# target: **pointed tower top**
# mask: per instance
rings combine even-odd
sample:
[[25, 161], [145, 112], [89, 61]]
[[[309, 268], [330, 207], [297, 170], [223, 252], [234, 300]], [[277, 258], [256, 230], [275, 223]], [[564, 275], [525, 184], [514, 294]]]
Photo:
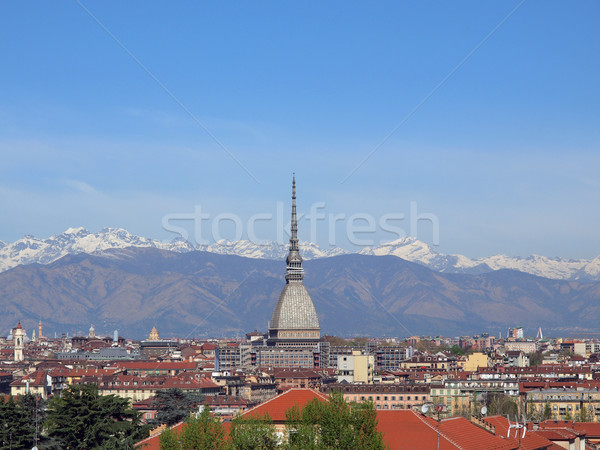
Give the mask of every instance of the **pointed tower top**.
[[151, 340], [160, 340], [160, 336], [155, 326], [153, 326], [153, 327], [150, 334], [148, 339]]
[[288, 283], [291, 281], [302, 282], [303, 278], [302, 259], [299, 252], [297, 216], [296, 209], [296, 192], [295, 173], [293, 174], [292, 191], [291, 229], [289, 252], [286, 261], [287, 265], [286, 272], [286, 282]]
[[18, 322], [18, 324], [16, 328], [18, 329], [22, 329], [22, 327], [20, 323], [20, 319]]

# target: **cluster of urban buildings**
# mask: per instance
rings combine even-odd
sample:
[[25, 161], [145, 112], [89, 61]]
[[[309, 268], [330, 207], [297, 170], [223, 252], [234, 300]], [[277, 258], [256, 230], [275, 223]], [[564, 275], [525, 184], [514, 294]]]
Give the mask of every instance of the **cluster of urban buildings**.
[[[19, 322], [7, 338], [0, 338], [0, 394], [18, 396], [30, 393], [44, 398], [59, 396], [64, 389], [79, 383], [96, 383], [101, 395], [115, 395], [129, 399], [145, 420], [154, 419], [156, 412], [153, 401], [157, 391], [174, 388], [205, 395], [207, 407], [226, 422], [238, 414], [252, 415], [268, 412], [282, 434], [285, 423], [284, 405], [303, 404], [315, 398], [326, 402], [330, 392], [339, 391], [350, 402], [372, 401], [377, 411], [379, 427], [391, 448], [433, 448], [441, 440], [444, 448], [559, 448], [554, 446], [582, 449], [600, 443], [600, 341], [594, 340], [544, 339], [540, 332], [536, 339], [525, 339], [521, 328], [510, 330], [504, 338], [487, 335], [451, 338], [414, 336], [404, 339], [365, 339], [359, 343], [322, 336], [315, 307], [303, 283], [302, 259], [298, 249], [295, 182], [293, 186], [291, 234], [284, 288], [275, 306], [267, 333], [251, 332], [242, 339], [220, 340], [162, 339], [154, 327], [146, 340], [134, 341], [115, 334], [111, 337], [97, 336], [92, 325], [87, 336], [52, 338], [44, 337], [42, 323], [30, 339]], [[156, 448], [159, 430], [144, 445]]]

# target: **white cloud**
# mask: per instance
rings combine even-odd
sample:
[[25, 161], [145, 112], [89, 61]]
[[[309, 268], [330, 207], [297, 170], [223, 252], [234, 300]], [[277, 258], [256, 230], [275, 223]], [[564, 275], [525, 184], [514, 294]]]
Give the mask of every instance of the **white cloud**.
[[86, 194], [91, 194], [96, 195], [100, 193], [99, 191], [89, 184], [83, 181], [67, 179], [59, 180], [59, 184], [67, 186], [75, 191], [80, 192]]

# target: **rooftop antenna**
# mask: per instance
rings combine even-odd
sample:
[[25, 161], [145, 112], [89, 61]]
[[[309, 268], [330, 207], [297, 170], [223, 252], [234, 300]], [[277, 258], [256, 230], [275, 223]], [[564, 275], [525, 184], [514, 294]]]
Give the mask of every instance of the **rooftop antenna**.
[[523, 423], [524, 424], [520, 424], [517, 419], [515, 423], [511, 425], [510, 419], [508, 414], [507, 413], [507, 418], [509, 425], [508, 432], [508, 436], [510, 439], [510, 435], [511, 429], [515, 429], [515, 438], [519, 438], [519, 430], [523, 428], [523, 432], [521, 438], [525, 438], [527, 427], [526, 429], [525, 423], [525, 419]]

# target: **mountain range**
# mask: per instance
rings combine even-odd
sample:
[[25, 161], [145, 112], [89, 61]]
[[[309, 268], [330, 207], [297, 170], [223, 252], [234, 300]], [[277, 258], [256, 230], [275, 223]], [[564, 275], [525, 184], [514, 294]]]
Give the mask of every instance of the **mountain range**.
[[[84, 324], [94, 323], [97, 329], [108, 333], [117, 328], [130, 337], [143, 338], [155, 324], [166, 336], [229, 336], [255, 330], [265, 331], [276, 300], [283, 285], [287, 246], [274, 243], [259, 245], [246, 241], [233, 242], [223, 241], [198, 249], [185, 240], [176, 239], [168, 243], [136, 236], [122, 229], [106, 228], [95, 234], [78, 227], [43, 240], [28, 236], [10, 244], [0, 243], [0, 329], [8, 330], [20, 320], [30, 330], [41, 318], [47, 330], [83, 333]], [[351, 254], [338, 248], [324, 250], [311, 243], [300, 244], [307, 272], [305, 283], [313, 298], [324, 334], [359, 335], [462, 334], [486, 331], [504, 331], [506, 327], [520, 325], [534, 333], [538, 326], [561, 333], [594, 333], [600, 316], [599, 257], [589, 261], [542, 257], [514, 258], [503, 256], [475, 259], [459, 255], [443, 255], [415, 238], [406, 238]]]
[[[200, 251], [178, 252], [148, 247], [103, 250], [102, 253], [67, 255], [51, 263], [22, 265], [0, 273], [0, 329], [8, 331], [19, 319], [30, 332], [41, 318], [47, 331], [86, 333], [87, 324], [94, 324], [97, 331], [109, 334], [116, 328], [126, 337], [144, 338], [155, 324], [163, 336], [196, 337], [241, 335], [255, 329], [265, 332], [276, 301], [284, 283], [285, 261], [251, 258]], [[405, 336], [414, 334], [459, 335], [485, 331], [503, 334], [508, 326], [522, 326], [532, 334], [542, 325], [546, 334], [590, 333], [595, 331], [600, 317], [600, 283], [548, 279], [506, 269], [480, 274], [456, 274], [440, 273], [394, 256], [348, 254], [305, 261], [305, 284], [314, 301], [323, 333], [340, 335]]]
[[[280, 260], [284, 259], [287, 252], [287, 245], [274, 242], [259, 244], [242, 240], [234, 242], [224, 240], [208, 245], [196, 247], [181, 237], [168, 242], [136, 236], [121, 228], [106, 228], [97, 233], [92, 233], [83, 228], [70, 228], [64, 232], [45, 239], [39, 239], [29, 235], [12, 243], [0, 242], [0, 272], [20, 265], [33, 263], [48, 264], [66, 255], [82, 253], [94, 254], [113, 249], [132, 247], [153, 248], [181, 253], [198, 250], [225, 255], [235, 255], [248, 258]], [[480, 274], [503, 269], [517, 270], [526, 273], [552, 279], [588, 281], [600, 281], [600, 256], [590, 260], [582, 259], [569, 260], [558, 257], [553, 258], [536, 255], [525, 257], [514, 257], [499, 255], [472, 259], [463, 255], [448, 255], [438, 252], [428, 245], [411, 236], [372, 247], [363, 248], [359, 253], [364, 255], [393, 256], [422, 265], [438, 272], [451, 273]], [[336, 248], [323, 249], [311, 242], [301, 242], [302, 255], [305, 260], [331, 257], [350, 253], [344, 249]]]

